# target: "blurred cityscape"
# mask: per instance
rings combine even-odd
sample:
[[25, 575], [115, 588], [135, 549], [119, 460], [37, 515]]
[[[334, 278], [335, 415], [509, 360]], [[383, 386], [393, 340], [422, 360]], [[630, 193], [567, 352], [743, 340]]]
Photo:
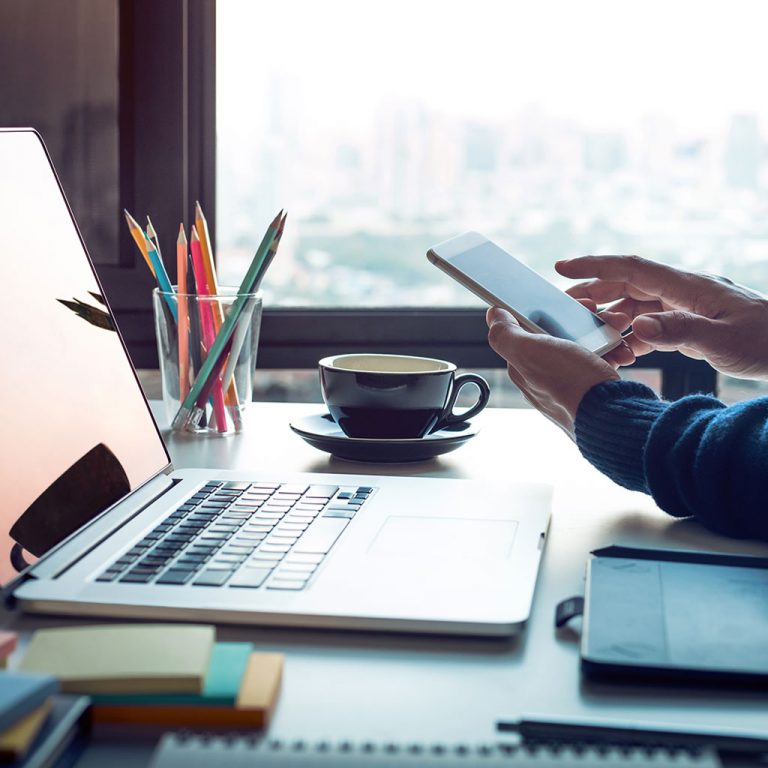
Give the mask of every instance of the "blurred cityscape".
[[516, 119], [493, 124], [437, 113], [413, 103], [388, 103], [369, 132], [327, 131], [320, 135], [306, 127], [311, 118], [284, 101], [285, 90], [274, 83], [268, 105], [266, 128], [248, 144], [228, 136], [224, 120], [219, 122], [217, 244], [223, 279], [238, 283], [267, 222], [281, 207], [289, 210], [289, 227], [264, 287], [267, 304], [293, 306], [411, 306], [472, 305], [477, 300], [426, 262], [427, 247], [470, 228], [481, 231], [546, 276], [556, 280], [551, 264], [558, 258], [589, 253], [637, 253], [662, 262], [725, 275], [759, 290], [768, 291], [768, 179], [766, 175], [766, 140], [756, 115], [738, 114], [724, 119], [721, 130], [704, 135], [682, 134], [670, 119], [648, 116], [628, 130], [597, 132], [534, 107], [521, 111]]

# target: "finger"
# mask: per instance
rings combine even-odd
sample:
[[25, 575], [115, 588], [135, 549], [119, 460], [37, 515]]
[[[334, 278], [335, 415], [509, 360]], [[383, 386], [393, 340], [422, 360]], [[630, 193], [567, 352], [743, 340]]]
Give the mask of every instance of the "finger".
[[583, 298], [573, 297], [581, 304], [590, 311], [597, 314], [598, 310], [598, 305], [594, 300], [587, 298]]
[[656, 347], [675, 348], [683, 345], [701, 349], [712, 346], [720, 334], [720, 327], [716, 322], [692, 313], [676, 310], [676, 311], [655, 313], [636, 317], [633, 324], [633, 332], [635, 337]]
[[495, 323], [508, 323], [519, 326], [519, 324], [513, 315], [506, 310], [499, 307], [491, 306], [486, 312], [486, 323], [489, 328]]
[[637, 338], [633, 332], [631, 332], [624, 336], [623, 339], [635, 357], [641, 357], [655, 350], [654, 345]]
[[615, 368], [630, 365], [635, 362], [636, 357], [630, 346], [622, 338], [622, 342], [614, 349], [603, 355], [603, 359]]
[[622, 312], [615, 312], [612, 307], [610, 310], [605, 310], [599, 313], [599, 316], [601, 320], [611, 327], [621, 332], [627, 329], [631, 324], [631, 318], [626, 314]]
[[520, 347], [530, 334], [522, 328], [513, 316], [507, 311], [497, 307], [491, 307], [486, 314], [486, 321], [488, 325], [488, 343], [493, 350], [508, 362], [520, 354]]
[[645, 301], [657, 298], [626, 282], [614, 282], [596, 279], [576, 284], [566, 289], [566, 293], [577, 299], [590, 299], [598, 303], [605, 303], [628, 297]]
[[656, 300], [650, 301], [644, 301], [628, 298], [616, 302], [610, 306], [610, 311], [622, 313], [633, 319], [639, 315], [665, 311], [665, 309], [660, 302]]
[[620, 331], [626, 330], [631, 323], [629, 316], [622, 312], [616, 311], [614, 305], [609, 309], [599, 311], [597, 304], [593, 301], [589, 299], [580, 299], [577, 301], [594, 314], [598, 314], [604, 322]]
[[[650, 296], [663, 297], [669, 302], [684, 307], [690, 306], [696, 297], [696, 287], [705, 279], [694, 274], [632, 255], [633, 256], [586, 256], [556, 262], [555, 267], [560, 274], [572, 278], [598, 278], [606, 283], [623, 284], [629, 289], [634, 288]], [[626, 292], [622, 295], [631, 295]]]

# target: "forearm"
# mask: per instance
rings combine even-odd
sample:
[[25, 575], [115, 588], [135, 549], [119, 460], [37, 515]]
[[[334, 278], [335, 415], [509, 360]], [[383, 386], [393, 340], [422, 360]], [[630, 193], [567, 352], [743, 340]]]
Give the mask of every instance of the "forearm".
[[649, 388], [632, 382], [609, 382], [590, 389], [581, 404], [576, 419], [576, 439], [582, 454], [600, 470], [625, 487], [650, 493], [661, 508], [675, 516], [695, 516], [712, 529], [729, 535], [768, 538], [768, 516], [763, 502], [768, 495], [768, 398], [762, 398], [728, 407], [713, 397], [694, 395], [669, 404], [659, 400]]

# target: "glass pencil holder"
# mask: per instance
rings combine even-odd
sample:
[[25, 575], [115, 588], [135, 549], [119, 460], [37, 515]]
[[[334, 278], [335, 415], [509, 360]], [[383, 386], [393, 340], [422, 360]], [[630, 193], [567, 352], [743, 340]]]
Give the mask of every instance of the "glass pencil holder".
[[212, 435], [226, 435], [240, 432], [243, 427], [243, 412], [252, 399], [253, 387], [262, 311], [262, 293], [238, 294], [237, 289], [220, 287], [218, 294], [209, 296], [192, 294], [166, 293], [157, 288], [153, 290], [153, 307], [163, 400], [168, 420], [173, 431]]

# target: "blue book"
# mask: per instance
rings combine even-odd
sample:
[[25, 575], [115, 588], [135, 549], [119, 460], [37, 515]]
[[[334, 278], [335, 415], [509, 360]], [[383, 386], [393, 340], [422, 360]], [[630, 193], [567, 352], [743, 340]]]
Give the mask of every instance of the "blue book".
[[243, 676], [250, 656], [253, 651], [253, 644], [245, 642], [216, 642], [213, 647], [208, 670], [205, 677], [202, 693], [198, 694], [101, 694], [90, 696], [95, 705], [103, 704], [116, 705], [148, 704], [157, 705], [193, 705], [200, 704], [233, 707], [236, 701]]
[[1, 671], [0, 676], [0, 732], [5, 731], [21, 719], [39, 707], [58, 691], [58, 682], [53, 676], [28, 673]]

